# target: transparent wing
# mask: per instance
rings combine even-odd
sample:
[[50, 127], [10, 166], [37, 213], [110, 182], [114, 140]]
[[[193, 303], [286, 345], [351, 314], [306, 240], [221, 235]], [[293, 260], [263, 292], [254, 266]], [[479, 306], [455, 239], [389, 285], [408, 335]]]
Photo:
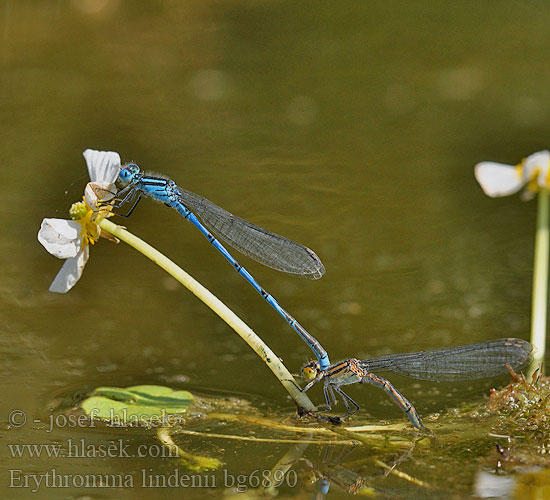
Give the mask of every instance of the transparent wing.
[[322, 277], [325, 272], [325, 268], [316, 254], [310, 249], [275, 233], [271, 232], [234, 215], [201, 196], [178, 187], [181, 202], [201, 219], [207, 228], [234, 248], [260, 263], [277, 270], [290, 274], [316, 279]]
[[375, 357], [360, 361], [360, 366], [371, 372], [382, 371], [391, 371], [409, 377], [423, 380], [442, 381], [449, 381], [472, 380], [492, 377], [508, 373], [506, 364], [510, 365], [514, 370], [518, 370], [530, 361], [532, 353], [532, 347], [530, 343], [520, 339], [508, 338], [477, 344], [410, 353], [396, 354]]

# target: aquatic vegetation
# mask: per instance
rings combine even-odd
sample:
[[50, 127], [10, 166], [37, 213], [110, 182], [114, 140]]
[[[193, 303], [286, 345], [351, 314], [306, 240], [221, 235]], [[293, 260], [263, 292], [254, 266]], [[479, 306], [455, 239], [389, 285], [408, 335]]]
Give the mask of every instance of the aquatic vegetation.
[[38, 235], [38, 239], [48, 252], [58, 258], [65, 259], [65, 262], [49, 287], [50, 292], [66, 293], [75, 285], [82, 275], [85, 266], [89, 258], [89, 246], [98, 241], [100, 236], [117, 242], [108, 232], [102, 231], [98, 223], [103, 219], [111, 215], [111, 207], [98, 202], [113, 196], [115, 191], [114, 184], [120, 169], [120, 156], [116, 153], [88, 149], [83, 153], [91, 182], [87, 184], [82, 201], [74, 203], [71, 207], [69, 212], [71, 220], [52, 218], [43, 219]]
[[499, 445], [498, 451], [501, 463], [508, 467], [513, 467], [531, 465], [550, 465], [550, 459], [548, 455], [550, 451], [550, 378], [535, 374], [530, 382], [522, 376], [515, 376], [513, 381], [501, 390], [492, 392], [488, 404], [489, 410], [496, 413], [500, 416], [494, 430], [495, 434], [502, 436], [497, 439]]
[[499, 197], [511, 195], [519, 192], [523, 187], [524, 189], [521, 195], [522, 199], [526, 201], [532, 199], [539, 191], [550, 189], [550, 152], [546, 150], [529, 155], [529, 156], [516, 165], [510, 165], [501, 163], [484, 161], [476, 165], [474, 171], [476, 179], [486, 194], [491, 197]]
[[112, 213], [114, 197], [117, 191], [114, 183], [119, 175], [121, 164], [119, 155], [114, 152], [96, 151], [88, 149], [84, 153], [90, 176], [93, 181], [86, 186], [84, 202], [79, 202], [72, 207], [71, 214], [75, 220], [67, 221], [60, 219], [45, 219], [38, 234], [38, 238], [48, 251], [57, 257], [68, 259], [50, 286], [50, 291], [64, 293], [70, 290], [80, 278], [89, 256], [89, 245], [95, 243], [101, 235], [117, 242], [122, 240], [140, 252], [175, 278], [225, 321], [256, 353], [270, 369], [299, 407], [307, 411], [315, 411], [315, 406], [294, 382], [291, 374], [279, 358], [263, 341], [258, 335], [215, 296], [177, 265], [150, 245], [121, 227], [106, 220]]
[[544, 360], [546, 344], [547, 302], [548, 292], [548, 263], [550, 248], [549, 212], [550, 168], [550, 152], [546, 150], [529, 155], [516, 166], [493, 162], [482, 162], [477, 164], [474, 169], [475, 177], [486, 194], [491, 197], [499, 197], [513, 194], [525, 188], [522, 194], [522, 200], [531, 200], [538, 192], [538, 204], [535, 243], [533, 281], [531, 324], [531, 342], [535, 348], [534, 362], [530, 371], [534, 371], [536, 364]]

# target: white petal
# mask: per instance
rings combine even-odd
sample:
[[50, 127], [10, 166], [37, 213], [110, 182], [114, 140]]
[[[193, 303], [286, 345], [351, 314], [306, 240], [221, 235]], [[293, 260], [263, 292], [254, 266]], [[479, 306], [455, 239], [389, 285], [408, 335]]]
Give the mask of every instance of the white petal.
[[536, 176], [538, 186], [546, 189], [550, 188], [550, 152], [546, 150], [544, 151], [538, 152], [531, 155], [526, 158], [523, 164], [526, 179], [531, 180]]
[[120, 156], [115, 152], [100, 151], [89, 149], [82, 152], [87, 164], [90, 180], [93, 182], [102, 182], [113, 183], [117, 180], [119, 172], [121, 168], [121, 163]]
[[110, 183], [102, 182], [90, 182], [86, 185], [85, 192], [85, 201], [93, 210], [97, 210], [97, 206], [99, 201], [108, 201], [114, 197], [117, 190], [114, 184]]
[[499, 163], [489, 162], [481, 162], [475, 166], [475, 177], [485, 193], [491, 197], [496, 197], [509, 195], [518, 192], [526, 182], [521, 174], [521, 170], [513, 166]]
[[476, 496], [482, 498], [500, 499], [505, 498], [510, 498], [511, 494], [516, 488], [517, 479], [511, 476], [507, 476], [502, 474], [494, 474], [482, 471], [477, 474], [475, 479], [474, 490]]
[[81, 246], [81, 238], [80, 236], [82, 227], [78, 222], [62, 219], [56, 219], [51, 218], [43, 220], [38, 235], [38, 240], [46, 249], [51, 254], [59, 258], [63, 259], [75, 257], [80, 250]]
[[49, 287], [49, 291], [57, 293], [66, 293], [73, 287], [80, 278], [83, 272], [86, 263], [89, 257], [89, 247], [85, 246], [74, 258], [67, 259]]

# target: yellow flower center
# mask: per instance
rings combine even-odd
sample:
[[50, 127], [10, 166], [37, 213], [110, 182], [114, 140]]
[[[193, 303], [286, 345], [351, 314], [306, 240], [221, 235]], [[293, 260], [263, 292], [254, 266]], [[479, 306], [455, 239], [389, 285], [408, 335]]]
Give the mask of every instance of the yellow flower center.
[[69, 212], [71, 219], [80, 223], [82, 227], [81, 233], [82, 237], [82, 243], [83, 247], [89, 244], [93, 245], [98, 240], [101, 231], [99, 226], [94, 221], [94, 212], [91, 207], [87, 204], [83, 197], [83, 201], [74, 203], [70, 208]]
[[517, 176], [521, 179], [523, 176], [524, 170], [523, 166], [525, 159], [523, 159], [520, 163], [515, 166]]
[[541, 171], [540, 167], [536, 167], [531, 174], [531, 176], [526, 186], [526, 190], [532, 193], [537, 193], [540, 189], [540, 187], [538, 183], [538, 177], [541, 172]]

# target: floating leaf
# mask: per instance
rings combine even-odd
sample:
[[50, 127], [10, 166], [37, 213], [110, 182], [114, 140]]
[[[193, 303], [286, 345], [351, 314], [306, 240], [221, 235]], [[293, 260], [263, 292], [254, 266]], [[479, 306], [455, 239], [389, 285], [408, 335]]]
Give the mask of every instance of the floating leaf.
[[90, 417], [107, 421], [110, 425], [131, 426], [160, 427], [157, 431], [157, 437], [165, 446], [175, 451], [175, 456], [179, 457], [181, 464], [193, 471], [205, 471], [219, 468], [223, 463], [215, 458], [194, 455], [187, 452], [174, 443], [166, 426], [176, 418], [188, 412], [190, 408], [195, 402], [195, 397], [187, 391], [175, 391], [167, 387], [154, 385], [138, 385], [125, 388], [115, 387], [99, 387], [86, 399], [80, 405], [82, 410]]
[[80, 405], [82, 409], [89, 417], [105, 420], [113, 424], [123, 426], [151, 426], [166, 425], [173, 417], [187, 413], [195, 401], [194, 396], [187, 391], [175, 391], [167, 387], [154, 385], [139, 385], [126, 388], [112, 387], [99, 387], [86, 399]]

